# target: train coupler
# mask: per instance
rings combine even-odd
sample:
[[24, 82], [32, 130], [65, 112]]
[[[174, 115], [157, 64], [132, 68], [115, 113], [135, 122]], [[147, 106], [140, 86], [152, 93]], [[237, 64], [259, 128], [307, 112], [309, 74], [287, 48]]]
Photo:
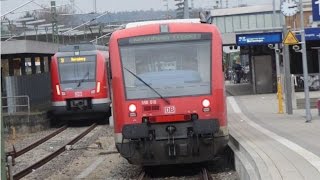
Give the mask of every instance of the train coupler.
[[176, 155], [176, 146], [174, 136], [175, 131], [176, 133], [176, 127], [174, 126], [170, 126], [172, 125], [168, 126], [167, 125], [166, 130], [168, 134], [168, 153], [169, 157], [175, 157]]
[[175, 157], [176, 155], [176, 145], [174, 144], [170, 144], [168, 147], [168, 153], [169, 157]]

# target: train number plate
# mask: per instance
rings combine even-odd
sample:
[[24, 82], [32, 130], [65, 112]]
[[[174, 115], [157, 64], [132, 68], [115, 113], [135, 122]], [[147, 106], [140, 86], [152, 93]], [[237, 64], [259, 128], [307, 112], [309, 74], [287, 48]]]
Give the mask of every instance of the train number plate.
[[164, 109], [164, 113], [167, 114], [172, 114], [176, 112], [176, 107], [174, 106], [165, 106]]
[[82, 97], [82, 95], [83, 97], [82, 92], [75, 92], [75, 97]]

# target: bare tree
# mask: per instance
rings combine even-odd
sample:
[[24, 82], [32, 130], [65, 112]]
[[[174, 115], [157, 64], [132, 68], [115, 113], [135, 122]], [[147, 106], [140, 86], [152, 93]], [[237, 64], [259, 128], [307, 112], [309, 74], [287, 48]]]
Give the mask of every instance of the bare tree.
[[[70, 20], [71, 20], [70, 15], [74, 14], [73, 13], [72, 8], [69, 7], [71, 6], [62, 6], [58, 8], [57, 7], [58, 20], [58, 24], [63, 24], [67, 25]], [[35, 13], [35, 17], [38, 19], [45, 19], [47, 24], [52, 22], [52, 17], [50, 9], [50, 6], [49, 8], [45, 8], [43, 11], [39, 11]]]

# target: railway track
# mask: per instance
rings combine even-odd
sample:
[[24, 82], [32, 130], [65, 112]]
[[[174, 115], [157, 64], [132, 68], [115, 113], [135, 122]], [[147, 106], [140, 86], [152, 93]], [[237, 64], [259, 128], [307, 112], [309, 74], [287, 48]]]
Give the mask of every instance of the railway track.
[[143, 180], [147, 178], [146, 173], [144, 170], [142, 170], [139, 175], [137, 179], [138, 180]]
[[[208, 168], [201, 168], [200, 172], [198, 176], [200, 180], [213, 180], [213, 179], [207, 169]], [[147, 173], [143, 170], [142, 170], [137, 178], [137, 180], [143, 180], [150, 179]]]
[[50, 139], [62, 132], [66, 129], [67, 129], [67, 125], [64, 125], [64, 126], [60, 128], [43, 138], [24, 148], [18, 151], [15, 150], [14, 145], [13, 147], [13, 151], [6, 153], [7, 158], [9, 156], [10, 156], [14, 159], [13, 160], [18, 157], [24, 154], [40, 145]]
[[[79, 141], [82, 138], [94, 129], [98, 125], [95, 123], [81, 133], [77, 135], [77, 136], [67, 143], [66, 143], [58, 149], [52, 153], [46, 156], [40, 160], [31, 165], [24, 169], [13, 175], [12, 171], [10, 171], [10, 179], [17, 180], [22, 178], [42, 166], [56, 157], [65, 151], [67, 147], [72, 145]], [[52, 138], [67, 129], [67, 126], [63, 126], [54, 132], [43, 138], [39, 140], [25, 148], [19, 151], [14, 151], [7, 153], [7, 158], [10, 156], [14, 165], [14, 159], [28, 152]], [[9, 164], [11, 164], [10, 161]]]
[[200, 174], [200, 179], [203, 180], [212, 180], [213, 179], [210, 174], [206, 168], [202, 168]]

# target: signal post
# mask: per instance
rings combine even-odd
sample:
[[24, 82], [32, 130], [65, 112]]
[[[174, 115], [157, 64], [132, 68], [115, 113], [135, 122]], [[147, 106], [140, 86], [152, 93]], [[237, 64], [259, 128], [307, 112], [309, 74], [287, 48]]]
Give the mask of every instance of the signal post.
[[[293, 33], [289, 30], [283, 43], [286, 45], [294, 45], [293, 48], [296, 52], [298, 52], [302, 53], [303, 72], [304, 80], [305, 105], [306, 115], [306, 122], [311, 122], [312, 116], [311, 117], [310, 104], [309, 92], [308, 79], [308, 74], [307, 59], [306, 52], [305, 31], [304, 24], [303, 5], [302, 0], [299, 0], [299, 5], [296, 1], [290, 0], [284, 0], [281, 5], [281, 9], [282, 13], [286, 16], [291, 16], [295, 15], [299, 10], [300, 12], [300, 31], [295, 31], [301, 34], [301, 42], [299, 42]], [[301, 44], [301, 50], [299, 46], [295, 44]], [[287, 84], [287, 89], [289, 85], [291, 88], [290, 84]], [[285, 74], [288, 76], [288, 73]], [[289, 64], [286, 65], [289, 66]]]

